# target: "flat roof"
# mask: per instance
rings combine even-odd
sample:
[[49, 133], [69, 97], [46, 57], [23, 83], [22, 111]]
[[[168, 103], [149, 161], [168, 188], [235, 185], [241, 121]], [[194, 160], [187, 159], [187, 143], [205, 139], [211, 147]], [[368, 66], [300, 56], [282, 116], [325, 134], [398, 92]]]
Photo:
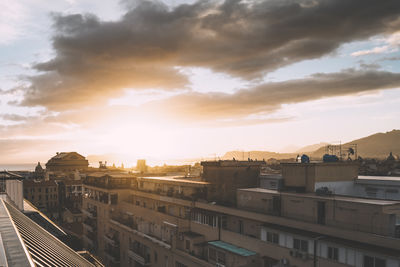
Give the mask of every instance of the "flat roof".
[[340, 165], [358, 165], [358, 163], [354, 161], [338, 161], [332, 162], [314, 161], [310, 161], [309, 163], [295, 162], [281, 162], [280, 165], [286, 165], [291, 166], [289, 165], [294, 165], [303, 166], [301, 165], [321, 166]]
[[257, 253], [253, 251], [248, 250], [244, 248], [238, 247], [232, 244], [227, 243], [222, 241], [209, 241], [208, 244], [228, 251], [238, 255], [246, 257], [249, 256], [256, 255]]
[[136, 177], [132, 174], [127, 172], [126, 173], [122, 172], [112, 173], [114, 172], [109, 172], [103, 171], [105, 172], [95, 172], [87, 174], [87, 177], [95, 177], [97, 178], [106, 177], [108, 176], [112, 178], [132, 178]]
[[354, 197], [337, 195], [325, 196], [321, 196], [317, 195], [314, 193], [299, 193], [285, 192], [267, 189], [261, 188], [248, 188], [246, 189], [238, 189], [238, 191], [243, 191], [260, 193], [277, 194], [285, 195], [290, 196], [303, 197], [310, 198], [323, 199], [339, 201], [343, 201], [350, 202], [368, 204], [385, 206], [386, 205], [400, 205], [400, 201], [393, 200], [385, 200], [366, 198]]
[[187, 179], [186, 180], [184, 176], [156, 176], [154, 177], [138, 177], [138, 180], [143, 179], [147, 180], [160, 181], [170, 182], [181, 183], [195, 184], [202, 185], [206, 185], [210, 184], [209, 182], [192, 180]]
[[384, 182], [388, 181], [393, 182], [399, 182], [400, 184], [400, 177], [388, 176], [358, 176], [358, 178], [356, 180], [357, 182], [370, 181]]

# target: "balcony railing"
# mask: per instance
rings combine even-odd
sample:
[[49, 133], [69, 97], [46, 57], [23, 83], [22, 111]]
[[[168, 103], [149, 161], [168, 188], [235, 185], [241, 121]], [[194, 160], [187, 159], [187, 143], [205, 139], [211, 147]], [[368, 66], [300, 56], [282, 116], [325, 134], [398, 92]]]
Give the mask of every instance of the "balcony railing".
[[108, 259], [113, 263], [112, 265], [118, 266], [120, 262], [120, 252], [119, 250], [107, 247], [105, 250], [105, 253]]
[[89, 231], [93, 232], [97, 230], [97, 226], [95, 221], [88, 218], [86, 218], [83, 222], [83, 227], [87, 229]]
[[115, 215], [111, 215], [111, 220], [113, 220], [130, 228], [136, 230], [138, 230], [138, 225], [135, 223], [134, 223], [133, 219], [128, 219], [121, 216]]
[[130, 249], [128, 251], [128, 256], [132, 258], [134, 260], [138, 262], [142, 265], [149, 265], [150, 263], [150, 255], [147, 254], [145, 257], [135, 252], [134, 250]]
[[119, 247], [119, 239], [115, 236], [113, 236], [109, 234], [106, 234], [105, 233], [104, 238], [106, 241], [107, 242], [114, 247]]
[[88, 217], [93, 219], [96, 218], [97, 218], [97, 211], [93, 209], [84, 209], [82, 210], [84, 214]]
[[95, 242], [97, 241], [97, 234], [94, 232], [89, 230], [88, 232], [87, 230], [86, 237]]

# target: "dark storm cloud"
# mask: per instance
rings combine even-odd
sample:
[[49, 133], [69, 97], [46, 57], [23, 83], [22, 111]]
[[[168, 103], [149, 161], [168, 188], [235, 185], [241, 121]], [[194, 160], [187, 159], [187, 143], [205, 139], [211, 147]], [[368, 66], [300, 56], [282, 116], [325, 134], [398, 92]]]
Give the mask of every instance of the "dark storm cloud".
[[282, 104], [296, 103], [328, 97], [342, 96], [367, 92], [376, 90], [400, 87], [400, 73], [394, 73], [372, 70], [360, 70], [348, 69], [337, 73], [323, 74], [324, 73], [316, 74], [308, 78], [287, 81], [281, 82], [267, 83], [248, 90], [240, 90], [233, 94], [215, 93], [208, 94], [194, 93], [185, 94], [170, 98], [163, 102], [158, 102], [151, 104], [159, 107], [163, 105], [175, 114], [179, 114], [186, 117], [202, 119], [207, 118], [222, 119], [236, 117], [238, 118], [247, 116], [250, 114], [266, 114], [271, 113], [280, 108]]
[[[159, 2], [138, 1], [133, 9], [128, 11], [119, 21], [105, 22], [92, 15], [54, 15], [55, 33], [53, 39], [53, 46], [56, 56], [48, 62], [37, 63], [34, 68], [43, 73], [30, 78], [31, 86], [26, 88], [22, 105], [34, 106], [41, 105], [54, 110], [67, 109], [95, 102], [100, 103], [109, 98], [122, 93], [123, 88], [162, 88], [170, 90], [184, 87], [188, 80], [174, 67], [179, 66], [203, 67], [246, 79], [253, 79], [261, 77], [268, 72], [293, 63], [308, 59], [318, 58], [333, 52], [343, 43], [365, 39], [375, 35], [392, 33], [399, 26], [400, 0], [337, 0], [291, 1], [287, 0], [253, 1], [228, 0], [224, 2], [202, 1], [191, 4], [183, 4], [172, 9]], [[289, 82], [290, 89], [284, 89], [285, 84], [265, 87], [258, 87], [255, 91], [261, 95], [270, 94], [273, 99], [281, 95], [283, 91], [294, 91], [298, 93], [293, 96], [288, 95], [280, 98], [289, 103], [298, 101], [299, 94], [304, 101], [310, 99], [307, 93], [301, 94], [306, 88], [295, 89], [295, 84]], [[219, 102], [220, 97], [217, 93], [203, 97], [212, 102]], [[235, 103], [224, 103], [230, 107]], [[243, 96], [247, 98], [247, 93], [243, 91]], [[184, 95], [181, 99], [190, 100]], [[325, 95], [335, 94], [327, 91]]]

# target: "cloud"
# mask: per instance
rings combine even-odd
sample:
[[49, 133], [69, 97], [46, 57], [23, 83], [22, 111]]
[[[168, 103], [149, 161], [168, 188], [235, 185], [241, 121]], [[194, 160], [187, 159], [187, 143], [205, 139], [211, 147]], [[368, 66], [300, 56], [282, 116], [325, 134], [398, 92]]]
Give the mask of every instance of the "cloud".
[[23, 22], [26, 16], [27, 11], [24, 6], [16, 1], [8, 0], [4, 0], [0, 2], [0, 45], [9, 44], [20, 36], [22, 35]]
[[174, 115], [193, 120], [201, 120], [208, 119], [221, 120], [229, 118], [244, 118], [251, 115], [258, 114], [271, 114], [280, 109], [283, 104], [291, 104], [338, 96], [351, 95], [377, 90], [396, 88], [400, 88], [400, 73], [395, 73], [366, 69], [358, 70], [352, 69], [348, 69], [337, 73], [321, 74], [315, 74], [307, 78], [287, 81], [266, 83], [250, 89], [242, 89], [233, 94], [219, 93], [209, 93], [205, 94], [193, 92], [176, 96], [163, 101], [156, 102], [149, 104], [159, 107], [163, 107]]
[[355, 52], [354, 52], [350, 55], [356, 57], [361, 56], [373, 54], [379, 54], [388, 52], [390, 48], [388, 45], [384, 45], [386, 46], [376, 47], [372, 49], [366, 50], [362, 50]]
[[371, 48], [373, 49], [366, 50], [362, 50], [354, 52], [350, 55], [355, 57], [373, 54], [378, 54], [395, 52], [399, 50], [398, 49], [400, 45], [400, 32], [397, 32], [391, 35], [382, 41], [387, 44], [382, 46]]
[[28, 78], [31, 85], [24, 88], [25, 94], [21, 105], [32, 106], [43, 106], [53, 110], [65, 110], [95, 103], [102, 104], [109, 98], [121, 95], [125, 88], [162, 88], [166, 90], [176, 90], [188, 85], [187, 77], [179, 71], [178, 67], [201, 67], [249, 80], [260, 78], [269, 72], [290, 64], [308, 59], [318, 58], [333, 52], [343, 43], [365, 39], [378, 34], [391, 34], [399, 24], [400, 4], [399, 0], [352, 0], [284, 1], [280, 0], [262, 1], [249, 1], [227, 0], [223, 1], [201, 1], [190, 4], [182, 4], [172, 8], [156, 1], [138, 1], [119, 21], [103, 21], [91, 14], [54, 15], [54, 27], [53, 46], [56, 56], [49, 61], [35, 64], [34, 68], [42, 73]]
[[35, 118], [36, 117], [28, 116], [24, 116], [16, 114], [0, 114], [0, 118], [2, 118], [4, 120], [19, 122], [24, 121]]

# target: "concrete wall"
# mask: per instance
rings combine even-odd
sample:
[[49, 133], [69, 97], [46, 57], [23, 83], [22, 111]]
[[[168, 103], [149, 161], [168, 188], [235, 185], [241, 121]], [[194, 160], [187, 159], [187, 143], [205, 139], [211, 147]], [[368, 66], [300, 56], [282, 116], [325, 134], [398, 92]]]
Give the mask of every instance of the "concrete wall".
[[6, 193], [17, 206], [19, 210], [23, 211], [23, 182], [18, 180], [6, 180]]
[[290, 187], [298, 187], [305, 188], [307, 192], [314, 192], [315, 188], [315, 183], [320, 182], [350, 181], [354, 181], [357, 177], [358, 173], [358, 164], [345, 162], [338, 162], [336, 163], [287, 163], [281, 164], [282, 168], [282, 177], [283, 177], [285, 186]]

